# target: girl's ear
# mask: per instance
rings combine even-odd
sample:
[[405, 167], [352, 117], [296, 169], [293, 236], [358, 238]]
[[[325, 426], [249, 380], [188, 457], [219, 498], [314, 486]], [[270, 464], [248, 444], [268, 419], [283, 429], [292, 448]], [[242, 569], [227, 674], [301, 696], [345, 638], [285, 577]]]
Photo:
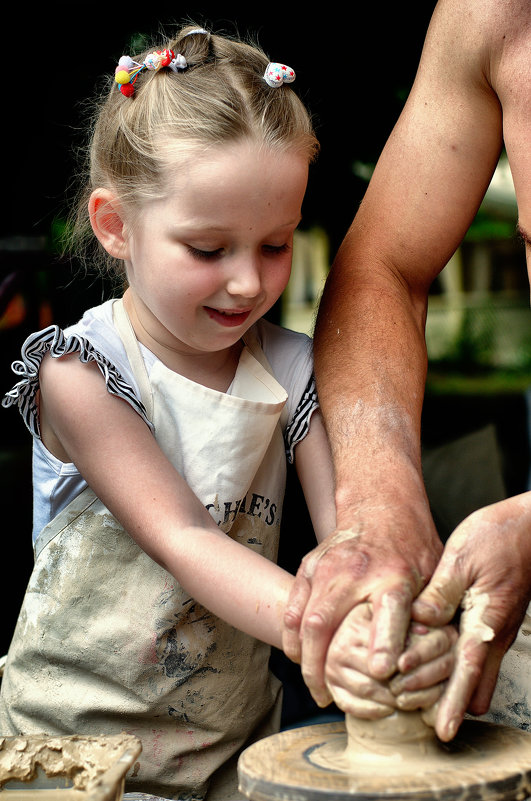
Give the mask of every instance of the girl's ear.
[[115, 258], [127, 260], [129, 251], [122, 209], [117, 196], [110, 190], [99, 188], [92, 192], [88, 206], [90, 222], [96, 237], [108, 253]]

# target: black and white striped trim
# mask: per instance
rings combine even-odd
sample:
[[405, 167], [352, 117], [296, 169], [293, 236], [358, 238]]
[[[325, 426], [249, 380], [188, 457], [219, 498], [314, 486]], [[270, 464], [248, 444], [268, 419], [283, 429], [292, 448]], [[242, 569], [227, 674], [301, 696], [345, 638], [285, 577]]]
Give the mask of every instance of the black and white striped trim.
[[49, 352], [52, 357], [57, 358], [79, 351], [79, 360], [84, 363], [95, 361], [103, 376], [109, 392], [126, 400], [141, 417], [150, 425], [144, 406], [128, 383], [124, 381], [117, 368], [86, 339], [75, 334], [66, 338], [62, 330], [54, 325], [28, 336], [22, 347], [21, 353], [22, 359], [12, 363], [12, 371], [23, 378], [2, 398], [2, 407], [17, 405], [26, 425], [34, 436], [40, 437], [38, 413], [36, 398], [39, 385], [38, 373], [43, 357]]
[[310, 378], [293, 417], [286, 428], [284, 434], [286, 453], [289, 462], [293, 464], [294, 456], [294, 449], [297, 443], [304, 439], [308, 432], [312, 414], [319, 406], [314, 375], [313, 374]]
[[[145, 408], [132, 387], [125, 381], [115, 365], [93, 347], [90, 341], [76, 334], [66, 337], [61, 329], [54, 325], [29, 336], [23, 344], [21, 352], [22, 359], [12, 363], [13, 373], [23, 378], [2, 398], [2, 406], [6, 408], [17, 405], [27, 427], [33, 435], [40, 438], [40, 433], [37, 403], [36, 399], [39, 386], [39, 370], [43, 357], [49, 352], [52, 357], [57, 358], [77, 352], [81, 363], [96, 362], [103, 376], [109, 392], [125, 400], [145, 421], [151, 427]], [[319, 406], [315, 384], [315, 378], [311, 376], [294, 415], [284, 433], [286, 455], [289, 462], [293, 463], [295, 446], [308, 434], [312, 412]]]

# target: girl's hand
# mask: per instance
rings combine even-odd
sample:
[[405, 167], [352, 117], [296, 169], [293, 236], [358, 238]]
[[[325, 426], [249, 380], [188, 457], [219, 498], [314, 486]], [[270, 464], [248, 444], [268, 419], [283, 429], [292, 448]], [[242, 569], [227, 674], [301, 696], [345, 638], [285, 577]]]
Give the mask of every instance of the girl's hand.
[[369, 674], [368, 665], [370, 630], [372, 615], [370, 603], [363, 603], [354, 607], [346, 616], [333, 637], [327, 653], [325, 665], [325, 677], [326, 685], [334, 701], [343, 712], [365, 719], [378, 719], [392, 714], [396, 707], [396, 699], [389, 687], [388, 681], [380, 681], [372, 678]]
[[446, 686], [446, 680], [451, 675], [455, 662], [455, 646], [458, 636], [457, 628], [452, 625], [434, 628], [412, 622], [410, 626], [408, 639], [405, 650], [398, 660], [399, 672], [389, 681], [389, 688], [396, 697], [396, 706], [402, 710], [425, 709], [434, 705], [440, 698]]
[[443, 692], [454, 664], [454, 645], [457, 640], [457, 632], [453, 626], [433, 628], [415, 623], [411, 623], [406, 648], [398, 660], [399, 671], [389, 681], [378, 681], [370, 676], [368, 665], [369, 637], [372, 615], [369, 603], [357, 607], [346, 617], [333, 639], [327, 654], [325, 673], [328, 688], [335, 702], [342, 711], [364, 718], [375, 719], [390, 715], [395, 709], [410, 710], [430, 707], [437, 702]]

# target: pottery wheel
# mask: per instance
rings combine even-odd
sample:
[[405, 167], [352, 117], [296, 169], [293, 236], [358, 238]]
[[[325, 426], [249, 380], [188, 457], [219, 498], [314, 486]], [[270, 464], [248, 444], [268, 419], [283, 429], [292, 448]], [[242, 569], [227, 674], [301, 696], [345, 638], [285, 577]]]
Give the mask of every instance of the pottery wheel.
[[348, 801], [368, 799], [428, 801], [432, 799], [470, 801], [489, 801], [494, 798], [521, 801], [531, 796], [531, 733], [494, 724], [465, 720], [453, 741], [445, 744], [434, 738], [427, 751], [422, 743], [416, 744], [406, 757], [399, 750], [382, 755], [354, 751], [343, 722], [313, 725], [286, 731], [257, 742], [244, 751], [238, 763], [240, 791], [252, 801]]

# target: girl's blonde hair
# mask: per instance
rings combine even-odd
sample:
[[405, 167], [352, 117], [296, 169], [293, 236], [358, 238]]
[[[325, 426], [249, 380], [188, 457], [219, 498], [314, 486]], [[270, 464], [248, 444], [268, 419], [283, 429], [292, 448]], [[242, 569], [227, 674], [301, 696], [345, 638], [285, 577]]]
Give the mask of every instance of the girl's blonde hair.
[[[270, 59], [256, 46], [224, 36], [210, 34], [190, 25], [181, 29], [176, 38], [163, 45], [186, 58], [187, 69], [177, 72], [164, 68], [156, 72], [143, 70], [136, 80], [134, 96], [123, 97], [112, 75], [112, 84], [94, 114], [89, 152], [89, 179], [79, 203], [72, 239], [86, 254], [87, 241], [93, 241], [87, 209], [88, 198], [96, 187], [112, 188], [125, 207], [134, 211], [141, 201], [164, 196], [170, 169], [186, 156], [195, 157], [206, 147], [247, 139], [271, 149], [293, 150], [302, 154], [311, 162], [316, 157], [319, 147], [307, 109], [290, 86], [270, 87], [262, 77]], [[157, 47], [132, 58], [140, 63]], [[104, 258], [104, 265], [123, 271], [123, 267]]]

